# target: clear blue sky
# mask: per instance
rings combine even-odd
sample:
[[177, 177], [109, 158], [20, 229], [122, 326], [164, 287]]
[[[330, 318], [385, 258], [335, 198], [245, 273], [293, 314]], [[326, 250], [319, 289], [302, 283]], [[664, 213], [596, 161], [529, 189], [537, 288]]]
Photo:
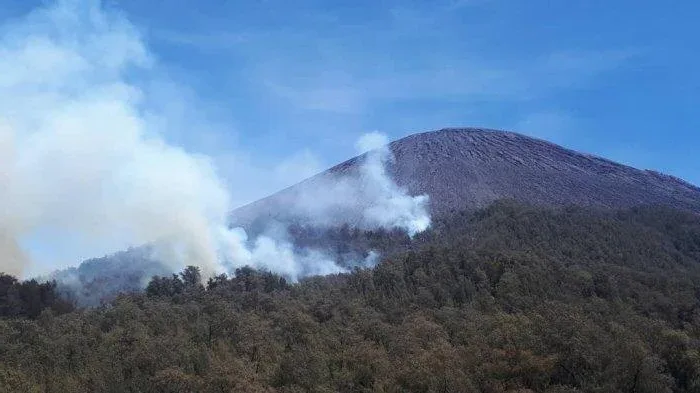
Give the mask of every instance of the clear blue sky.
[[[700, 185], [700, 122], [697, 111], [700, 100], [698, 2], [681, 0], [672, 2], [583, 0], [559, 1], [542, 0], [334, 1], [110, 0], [107, 7], [121, 10], [143, 35], [146, 44], [168, 77], [195, 99], [217, 125], [216, 136], [199, 137], [196, 129], [179, 135], [180, 142], [214, 155], [236, 150], [236, 159], [262, 173], [275, 162], [285, 162], [282, 172], [298, 177], [353, 156], [355, 139], [364, 132], [378, 130], [394, 139], [419, 131], [456, 126], [479, 126], [514, 130], [642, 168], [658, 169]], [[15, 18], [41, 3], [22, 0], [4, 0], [2, 18]], [[283, 180], [241, 198], [250, 199], [284, 184]]]

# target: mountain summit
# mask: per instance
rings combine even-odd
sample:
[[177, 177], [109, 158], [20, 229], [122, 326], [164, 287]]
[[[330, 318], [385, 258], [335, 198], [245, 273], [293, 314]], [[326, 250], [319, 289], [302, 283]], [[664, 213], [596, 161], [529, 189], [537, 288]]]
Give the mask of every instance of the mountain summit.
[[[387, 165], [387, 171], [396, 183], [413, 195], [429, 195], [431, 213], [438, 216], [459, 210], [483, 207], [496, 200], [507, 198], [538, 205], [549, 206], [577, 205], [582, 206], [621, 208], [643, 205], [662, 205], [700, 213], [700, 188], [680, 179], [651, 170], [640, 170], [599, 157], [574, 151], [546, 141], [511, 132], [471, 128], [452, 128], [415, 134], [388, 144], [394, 158]], [[234, 224], [245, 225], [271, 218], [283, 221], [295, 212], [289, 211], [289, 201], [303, 194], [310, 195], [328, 179], [356, 174], [366, 154], [351, 159], [300, 183], [263, 199], [235, 210], [232, 215]]]

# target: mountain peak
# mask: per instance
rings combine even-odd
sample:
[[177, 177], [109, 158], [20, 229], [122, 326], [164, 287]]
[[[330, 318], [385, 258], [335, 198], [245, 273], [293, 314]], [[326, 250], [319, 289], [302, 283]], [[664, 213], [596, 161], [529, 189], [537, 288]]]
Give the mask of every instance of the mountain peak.
[[[547, 141], [508, 131], [479, 128], [446, 128], [410, 135], [390, 143], [389, 147], [395, 158], [388, 163], [387, 171], [396, 183], [413, 195], [427, 194], [430, 198], [430, 209], [433, 214], [442, 215], [454, 211], [483, 207], [497, 200], [507, 198], [538, 205], [553, 206], [573, 205], [618, 208], [642, 205], [664, 205], [680, 209], [700, 212], [700, 188], [680, 179], [653, 171], [641, 170], [600, 157], [575, 151]], [[352, 176], [361, 164], [364, 154], [339, 164], [316, 176], [262, 200], [236, 210], [233, 215], [234, 222], [244, 225], [261, 216], [272, 217], [284, 217], [285, 202], [294, 195], [302, 193], [308, 194], [321, 180], [330, 177]]]

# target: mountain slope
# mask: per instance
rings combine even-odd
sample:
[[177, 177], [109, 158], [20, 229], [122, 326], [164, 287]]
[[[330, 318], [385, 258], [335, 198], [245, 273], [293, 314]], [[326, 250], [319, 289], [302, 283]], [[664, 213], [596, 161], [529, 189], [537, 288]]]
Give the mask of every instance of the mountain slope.
[[53, 308], [42, 296], [18, 297], [20, 290], [37, 288], [36, 284], [0, 280], [0, 391], [113, 392], [393, 392], [692, 393], [700, 391], [700, 216], [664, 208], [606, 209], [534, 207], [507, 201], [435, 221], [430, 229], [409, 241], [415, 245], [411, 251], [386, 258], [373, 269], [360, 269], [347, 274], [308, 278], [294, 285], [273, 274], [242, 268], [231, 277], [218, 277], [203, 287], [191, 279], [196, 272], [152, 280], [145, 294], [123, 295], [109, 306], [57, 315], [67, 310], [40, 313], [42, 306]]
[[[639, 205], [660, 205], [700, 213], [700, 189], [681, 180], [654, 172], [639, 170], [597, 157], [579, 153], [547, 142], [508, 132], [476, 129], [445, 129], [410, 136], [391, 143], [389, 147], [395, 157], [385, 168], [392, 179], [412, 195], [429, 194], [431, 211], [434, 221], [449, 219], [454, 213], [489, 206], [492, 202], [506, 198], [541, 206], [557, 206], [570, 205], [623, 208]], [[388, 232], [377, 238], [358, 232], [349, 231], [343, 225], [361, 223], [363, 211], [337, 213], [334, 209], [323, 209], [326, 226], [302, 225], [309, 222], [295, 220], [306, 211], [295, 211], [302, 197], [310, 204], [317, 204], [343, 195], [328, 195], [328, 188], [342, 182], [337, 179], [362, 176], [363, 155], [344, 162], [316, 176], [266, 198], [236, 210], [232, 214], [232, 225], [243, 225], [252, 237], [269, 229], [270, 219], [299, 225], [289, 225], [285, 232], [296, 248], [323, 250], [343, 267], [352, 266], [368, 257], [368, 251], [372, 250], [388, 255], [407, 248], [408, 238], [403, 234]], [[86, 262], [77, 268], [56, 273], [54, 277], [67, 289], [73, 288], [75, 297], [82, 305], [95, 305], [119, 292], [137, 290], [153, 275], [170, 273], [164, 265], [154, 261], [138, 249]], [[370, 199], [347, 205], [362, 210], [372, 203]], [[348, 182], [353, 186], [362, 187], [363, 182]], [[366, 194], [349, 192], [355, 198]]]
[[[464, 128], [460, 129], [445, 129], [412, 135], [393, 142], [389, 146], [395, 158], [388, 166], [387, 170], [396, 183], [413, 195], [427, 194], [430, 198], [430, 208], [433, 215], [441, 216], [454, 211], [483, 207], [496, 200], [507, 198], [540, 205], [573, 205], [621, 208], [639, 205], [657, 204], [700, 213], [700, 188], [674, 177], [651, 171], [637, 169], [602, 158], [573, 151], [551, 143], [510, 132], [482, 129]], [[266, 198], [235, 210], [232, 215], [234, 224], [246, 226], [271, 218], [283, 221], [295, 213], [289, 211], [290, 202], [301, 195], [310, 195], [319, 192], [328, 179], [356, 175], [364, 156], [357, 156], [314, 177]]]

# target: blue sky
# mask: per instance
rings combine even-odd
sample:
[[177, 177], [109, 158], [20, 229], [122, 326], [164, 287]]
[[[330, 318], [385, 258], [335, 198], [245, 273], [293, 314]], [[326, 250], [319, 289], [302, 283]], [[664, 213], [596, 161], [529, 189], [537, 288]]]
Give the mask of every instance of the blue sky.
[[[700, 99], [700, 85], [697, 17], [700, 4], [691, 1], [661, 2], [582, 0], [563, 1], [521, 0], [360, 1], [254, 1], [112, 0], [104, 4], [112, 12], [121, 12], [136, 26], [169, 86], [177, 86], [181, 112], [204, 118], [211, 128], [183, 130], [170, 138], [190, 149], [221, 158], [220, 163], [238, 168], [228, 176], [240, 191], [241, 204], [355, 154], [353, 143], [361, 133], [377, 130], [395, 139], [415, 132], [454, 126], [477, 126], [508, 129], [548, 139], [571, 148], [601, 155], [633, 166], [661, 170], [700, 185], [700, 122], [696, 113]], [[14, 18], [41, 4], [22, 0], [3, 1], [2, 19]], [[170, 100], [166, 88], [154, 100]], [[255, 187], [255, 181], [267, 182], [265, 186]]]

